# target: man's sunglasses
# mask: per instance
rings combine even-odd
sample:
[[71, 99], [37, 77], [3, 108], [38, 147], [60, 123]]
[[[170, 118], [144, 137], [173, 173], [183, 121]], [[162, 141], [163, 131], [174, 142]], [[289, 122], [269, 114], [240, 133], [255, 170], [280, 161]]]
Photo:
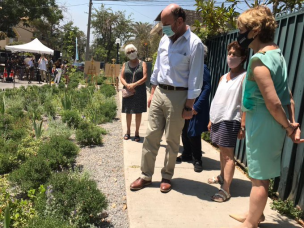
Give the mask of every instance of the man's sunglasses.
[[135, 52], [135, 50], [130, 50], [132, 51], [128, 51], [127, 54], [130, 54]]

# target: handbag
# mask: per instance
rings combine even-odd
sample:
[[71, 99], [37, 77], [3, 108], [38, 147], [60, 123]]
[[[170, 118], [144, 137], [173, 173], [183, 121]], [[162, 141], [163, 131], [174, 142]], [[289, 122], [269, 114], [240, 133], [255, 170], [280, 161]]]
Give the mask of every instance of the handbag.
[[135, 91], [131, 91], [125, 88], [123, 89], [122, 90], [122, 97], [125, 98], [132, 96], [135, 94]]
[[[122, 97], [125, 98], [132, 96], [135, 94], [135, 90], [133, 91], [128, 90], [127, 88], [123, 88], [122, 91]], [[138, 65], [134, 71], [133, 75], [132, 84], [134, 81], [134, 79], [137, 68], [138, 70], [139, 65], [138, 63]]]

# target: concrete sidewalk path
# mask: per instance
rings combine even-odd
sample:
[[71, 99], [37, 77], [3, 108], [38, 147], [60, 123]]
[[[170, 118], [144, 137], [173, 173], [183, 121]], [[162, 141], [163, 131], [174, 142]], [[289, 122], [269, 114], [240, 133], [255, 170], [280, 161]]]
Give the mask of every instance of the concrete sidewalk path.
[[[169, 193], [165, 194], [160, 192], [159, 188], [161, 177], [160, 171], [163, 166], [166, 143], [165, 138], [162, 139], [161, 145], [157, 158], [155, 172], [152, 185], [141, 190], [134, 192], [130, 191], [129, 187], [132, 182], [140, 176], [140, 170], [142, 143], [147, 127], [148, 113], [143, 113], [142, 122], [140, 129], [141, 142], [137, 143], [132, 140], [124, 140], [124, 166], [129, 220], [130, 228], [219, 228], [224, 227], [231, 228], [240, 224], [229, 217], [229, 213], [237, 213], [247, 211], [249, 203], [249, 196], [251, 184], [245, 175], [236, 169], [234, 178], [231, 188], [232, 197], [229, 201], [222, 203], [217, 203], [210, 200], [212, 195], [218, 191], [219, 185], [211, 185], [207, 184], [207, 178], [219, 175], [219, 153], [216, 149], [206, 142], [202, 141], [203, 161], [204, 171], [200, 173], [193, 172], [193, 165], [189, 163], [176, 164], [175, 172], [172, 182], [173, 188]], [[269, 198], [265, 211], [266, 222], [261, 224], [261, 228], [283, 227], [281, 228], [301, 227], [301, 226], [272, 210], [269, 205], [271, 201]], [[122, 137], [126, 131], [126, 126], [125, 115], [122, 113], [121, 118], [123, 130]], [[0, 89], [13, 88], [13, 83], [0, 83]], [[16, 83], [16, 87], [25, 86], [29, 85], [26, 81], [21, 81]], [[134, 119], [132, 120], [131, 135], [133, 140], [135, 128]], [[30, 84], [31, 85], [44, 85], [37, 82]], [[182, 143], [180, 146], [180, 153], [182, 150]], [[119, 95], [121, 103], [121, 91]]]
[[[237, 213], [248, 211], [251, 182], [243, 173], [236, 169], [231, 188], [232, 197], [229, 201], [222, 203], [218, 203], [211, 201], [211, 196], [218, 191], [219, 185], [211, 185], [207, 183], [207, 178], [219, 175], [219, 152], [212, 146], [202, 140], [203, 160], [204, 171], [200, 173], [194, 172], [192, 164], [184, 162], [180, 164], [176, 164], [174, 176], [172, 180], [173, 189], [168, 193], [161, 193], [159, 189], [161, 178], [161, 168], [163, 167], [165, 152], [166, 142], [163, 136], [156, 162], [155, 171], [152, 185], [138, 191], [130, 191], [129, 187], [131, 183], [140, 176], [141, 154], [143, 138], [145, 136], [148, 120], [148, 113], [143, 113], [140, 130], [141, 142], [137, 142], [133, 141], [135, 128], [135, 115], [133, 118], [131, 128], [131, 140], [124, 140], [124, 163], [128, 211], [130, 228], [209, 228], [232, 227], [239, 225], [239, 223], [229, 217], [229, 213]], [[295, 222], [285, 217], [270, 209], [270, 205], [271, 200], [269, 198], [265, 211], [266, 221], [259, 226], [263, 228], [278, 227], [302, 227]], [[121, 115], [123, 131], [122, 137], [126, 131], [126, 125], [125, 114]], [[180, 148], [180, 153], [182, 150], [182, 142]], [[120, 92], [120, 102], [122, 97]]]

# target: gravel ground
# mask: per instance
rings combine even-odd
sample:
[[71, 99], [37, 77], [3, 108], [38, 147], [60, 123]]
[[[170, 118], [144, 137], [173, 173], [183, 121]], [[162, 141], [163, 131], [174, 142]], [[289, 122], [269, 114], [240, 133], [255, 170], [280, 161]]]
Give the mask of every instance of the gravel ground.
[[104, 221], [102, 227], [129, 228], [126, 200], [126, 194], [124, 172], [123, 144], [121, 120], [120, 117], [121, 109], [117, 94], [116, 96], [116, 100], [118, 108], [116, 119], [111, 123], [107, 123], [100, 126], [107, 130], [108, 134], [103, 137], [103, 146], [93, 147], [86, 147], [82, 148], [77, 159], [77, 165], [83, 166], [83, 170], [89, 173], [91, 178], [96, 182], [99, 189], [106, 196], [108, 203], [108, 209], [103, 213]]

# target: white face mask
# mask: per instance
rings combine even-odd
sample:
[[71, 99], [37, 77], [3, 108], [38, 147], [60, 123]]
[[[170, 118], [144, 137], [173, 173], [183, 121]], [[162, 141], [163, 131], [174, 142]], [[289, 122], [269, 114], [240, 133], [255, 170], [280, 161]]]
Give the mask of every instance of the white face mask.
[[242, 57], [233, 56], [229, 56], [228, 54], [227, 59], [227, 63], [230, 69], [231, 68], [235, 68], [240, 65], [242, 61]]
[[127, 57], [131, 60], [133, 60], [137, 58], [137, 53], [135, 50], [135, 52], [128, 54]]

